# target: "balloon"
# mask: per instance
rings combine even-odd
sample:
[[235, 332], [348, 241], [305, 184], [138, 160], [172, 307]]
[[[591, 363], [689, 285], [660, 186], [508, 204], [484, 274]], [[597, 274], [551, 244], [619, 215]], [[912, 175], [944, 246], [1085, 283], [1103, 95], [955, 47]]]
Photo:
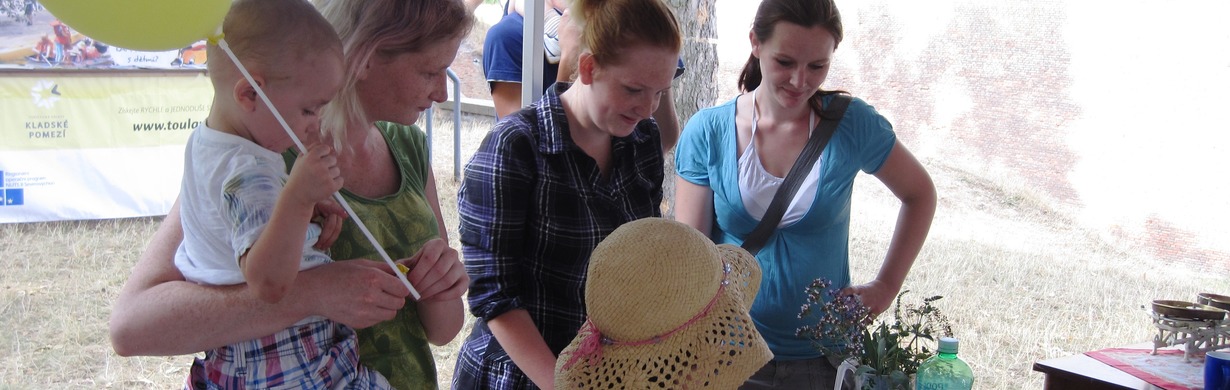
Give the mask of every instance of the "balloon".
[[91, 38], [118, 47], [140, 51], [162, 51], [182, 48], [214, 34], [219, 27], [231, 4], [231, 0], [40, 0], [47, 10], [64, 23]]

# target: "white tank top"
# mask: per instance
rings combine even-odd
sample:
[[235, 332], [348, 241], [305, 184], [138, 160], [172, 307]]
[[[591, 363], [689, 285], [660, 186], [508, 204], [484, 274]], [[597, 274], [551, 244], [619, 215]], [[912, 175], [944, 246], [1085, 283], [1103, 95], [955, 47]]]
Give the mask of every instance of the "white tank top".
[[[762, 219], [776, 192], [784, 180], [771, 174], [764, 169], [756, 149], [755, 136], [759, 117], [756, 102], [756, 92], [752, 92], [752, 102], [753, 106], [751, 136], [747, 146], [738, 160], [739, 175], [738, 179], [741, 198], [745, 208], [750, 215], [757, 220]], [[800, 220], [808, 211], [815, 196], [818, 186], [821, 162], [825, 158], [822, 154], [803, 181], [777, 227], [786, 226]], [[809, 125], [810, 131], [815, 132], [815, 114], [812, 110]]]

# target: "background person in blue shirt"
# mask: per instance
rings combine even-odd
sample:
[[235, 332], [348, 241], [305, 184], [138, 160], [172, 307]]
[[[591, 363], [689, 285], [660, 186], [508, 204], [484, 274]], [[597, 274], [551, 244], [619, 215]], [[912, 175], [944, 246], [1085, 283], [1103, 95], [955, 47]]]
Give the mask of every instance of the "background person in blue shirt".
[[600, 241], [625, 222], [661, 215], [664, 152], [673, 147], [655, 121], [647, 120], [670, 89], [682, 43], [677, 22], [669, 9], [658, 0], [577, 0], [570, 10], [581, 28], [577, 83], [557, 83], [536, 103], [502, 119], [486, 137], [467, 166], [459, 196], [460, 232], [467, 273], [471, 276], [469, 299], [471, 313], [478, 319], [459, 353], [453, 384], [454, 389], [501, 389], [552, 388], [557, 356], [577, 334], [585, 318], [584, 283], [590, 254]]
[[[488, 30], [483, 45], [483, 71], [488, 82], [498, 118], [504, 117], [522, 108], [521, 99], [523, 38], [524, 18], [521, 1], [511, 0], [505, 4], [505, 16]], [[571, 69], [566, 69], [563, 77], [559, 77], [560, 61], [549, 61], [543, 57], [544, 63], [543, 69], [544, 91], [555, 81], [568, 81]], [[569, 7], [565, 0], [548, 0], [546, 4], [546, 13], [559, 17]]]

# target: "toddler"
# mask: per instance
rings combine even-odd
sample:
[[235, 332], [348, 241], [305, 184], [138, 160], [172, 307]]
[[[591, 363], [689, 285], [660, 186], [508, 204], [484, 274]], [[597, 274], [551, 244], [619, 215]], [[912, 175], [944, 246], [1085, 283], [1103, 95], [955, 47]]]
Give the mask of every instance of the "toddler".
[[[175, 255], [175, 264], [189, 281], [213, 285], [248, 284], [248, 290], [267, 303], [278, 303], [287, 293], [299, 271], [332, 262], [328, 255], [312, 247], [322, 230], [310, 220], [328, 210], [333, 214], [338, 209], [328, 198], [343, 186], [334, 150], [323, 143], [310, 145], [288, 174], [281, 153], [295, 144], [238, 66], [217, 45], [209, 45], [207, 66], [215, 97], [206, 122], [194, 130], [186, 146], [180, 210], [185, 237]], [[305, 0], [235, 0], [223, 23], [224, 39], [299, 139], [319, 130], [318, 112], [334, 97], [342, 82], [342, 46], [332, 26]], [[319, 316], [311, 316], [273, 334], [209, 350], [189, 384], [191, 388], [360, 388], [390, 388], [385, 378], [359, 364], [355, 330]]]

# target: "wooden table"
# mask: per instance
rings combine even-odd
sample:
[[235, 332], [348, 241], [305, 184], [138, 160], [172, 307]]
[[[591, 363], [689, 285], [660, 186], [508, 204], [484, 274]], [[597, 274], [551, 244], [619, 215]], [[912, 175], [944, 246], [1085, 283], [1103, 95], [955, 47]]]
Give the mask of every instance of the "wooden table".
[[1092, 390], [1103, 389], [1160, 389], [1160, 388], [1113, 367], [1092, 358], [1082, 353], [1075, 355], [1039, 361], [1033, 365], [1033, 370], [1046, 374], [1044, 389], [1088, 389]]

